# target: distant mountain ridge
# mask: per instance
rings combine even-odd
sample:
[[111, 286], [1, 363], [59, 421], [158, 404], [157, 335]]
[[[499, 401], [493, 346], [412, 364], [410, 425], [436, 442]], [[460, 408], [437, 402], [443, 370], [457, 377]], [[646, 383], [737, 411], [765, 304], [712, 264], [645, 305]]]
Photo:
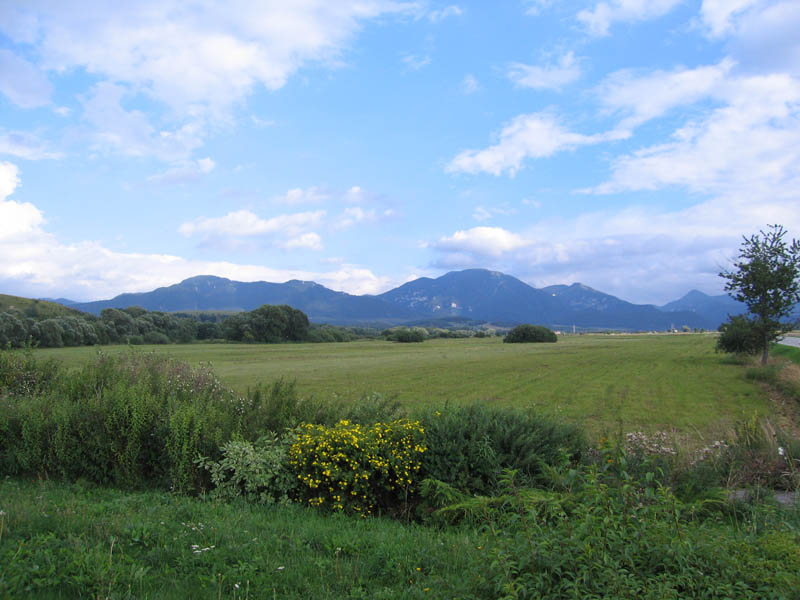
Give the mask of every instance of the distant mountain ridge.
[[694, 328], [714, 329], [731, 314], [744, 312], [729, 296], [709, 296], [694, 289], [682, 298], [661, 307], [633, 304], [578, 283], [535, 288], [510, 275], [483, 269], [468, 269], [448, 273], [437, 278], [419, 278], [379, 295], [355, 295], [334, 291], [314, 282], [294, 280], [283, 283], [257, 282], [238, 282], [215, 276], [195, 276], [178, 283], [148, 292], [123, 294], [108, 300], [70, 304], [71, 308], [98, 314], [103, 308], [137, 306], [150, 310], [170, 312], [194, 310], [251, 310], [263, 304], [287, 304], [305, 312], [312, 321], [339, 324], [384, 323], [388, 325], [440, 319], [466, 318], [472, 321], [513, 323], [532, 322], [558, 328], [581, 328], [635, 330], [661, 330], [685, 325]]

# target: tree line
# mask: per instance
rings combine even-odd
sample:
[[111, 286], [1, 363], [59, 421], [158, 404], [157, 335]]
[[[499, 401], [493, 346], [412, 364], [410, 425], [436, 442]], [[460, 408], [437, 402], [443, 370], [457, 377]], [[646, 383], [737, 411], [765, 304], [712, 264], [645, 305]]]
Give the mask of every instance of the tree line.
[[29, 346], [48, 347], [118, 344], [153, 344], [186, 343], [194, 341], [220, 340], [255, 343], [271, 343], [297, 341], [326, 342], [350, 341], [362, 337], [378, 337], [379, 331], [366, 328], [350, 328], [310, 324], [306, 314], [287, 305], [264, 305], [252, 311], [231, 314], [219, 313], [167, 313], [159, 311], [148, 311], [140, 307], [102, 309], [99, 318], [89, 314], [82, 316], [65, 316], [37, 319], [13, 309], [0, 313], [0, 348]]

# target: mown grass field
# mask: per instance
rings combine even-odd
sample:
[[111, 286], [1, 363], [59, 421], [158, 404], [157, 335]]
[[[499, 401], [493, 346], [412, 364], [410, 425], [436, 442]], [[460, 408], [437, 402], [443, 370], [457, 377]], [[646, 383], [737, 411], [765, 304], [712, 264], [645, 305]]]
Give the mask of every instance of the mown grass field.
[[[136, 347], [136, 351], [165, 353], [193, 364], [209, 363], [224, 383], [240, 390], [280, 378], [295, 380], [300, 393], [324, 398], [334, 395], [354, 401], [366, 393], [376, 392], [393, 396], [409, 407], [485, 401], [502, 406], [535, 407], [542, 411], [581, 424], [591, 434], [642, 429], [671, 431], [696, 444], [720, 437], [737, 419], [755, 414], [769, 415], [773, 410], [763, 385], [744, 378], [742, 367], [724, 355], [715, 353], [713, 335], [594, 335], [562, 337], [557, 344], [503, 344], [501, 338], [437, 339], [418, 344], [400, 344], [377, 341], [319, 344], [248, 345], [236, 344], [203, 344]], [[40, 357], [52, 357], [74, 367], [88, 360], [98, 351], [92, 347], [38, 350]], [[106, 353], [129, 352], [123, 345], [101, 348]]]

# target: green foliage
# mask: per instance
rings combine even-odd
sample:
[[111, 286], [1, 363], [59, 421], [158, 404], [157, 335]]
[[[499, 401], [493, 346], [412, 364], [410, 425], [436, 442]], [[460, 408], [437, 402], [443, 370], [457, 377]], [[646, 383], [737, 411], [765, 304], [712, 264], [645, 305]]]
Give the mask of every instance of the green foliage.
[[769, 421], [755, 416], [739, 419], [719, 453], [712, 457], [711, 463], [718, 477], [719, 484], [729, 487], [760, 487], [770, 489], [781, 489], [793, 491], [800, 489], [800, 441], [783, 431], [774, 427]]
[[560, 496], [526, 495], [516, 485], [512, 477], [505, 477], [500, 491], [503, 502], [483, 502], [484, 510], [475, 513], [493, 535], [489, 576], [496, 598], [619, 598], [623, 599], [702, 598], [792, 598], [800, 583], [795, 565], [800, 563], [800, 546], [793, 535], [775, 532], [770, 536], [744, 535], [710, 521], [694, 521], [692, 509], [683, 506], [668, 489], [657, 483], [653, 473], [639, 480], [623, 476], [608, 482], [595, 467], [571, 472], [570, 488]]
[[307, 316], [303, 312], [286, 305], [264, 305], [250, 312], [233, 314], [222, 322], [222, 331], [225, 338], [233, 341], [274, 343], [279, 342], [304, 340], [308, 334], [309, 324]]
[[426, 449], [423, 429], [418, 422], [402, 420], [365, 426], [342, 420], [332, 427], [308, 424], [301, 426], [297, 431], [297, 438], [289, 453], [289, 463], [296, 474], [299, 486], [298, 497], [309, 505], [364, 515], [380, 512], [407, 511], [409, 498], [416, 491], [422, 456]]
[[384, 331], [383, 334], [387, 341], [391, 341], [405, 343], [414, 343], [423, 342], [427, 337], [427, 330], [421, 327], [407, 328], [409, 327], [397, 327]]
[[126, 492], [87, 484], [0, 480], [0, 599], [85, 598], [182, 600], [189, 599], [261, 600], [265, 598], [330, 600], [349, 599], [401, 600], [414, 599], [490, 598], [475, 584], [487, 556], [477, 548], [485, 544], [485, 535], [472, 531], [446, 531], [390, 520], [324, 515], [297, 505], [257, 505], [239, 501], [225, 502], [188, 498], [164, 492]]
[[3, 389], [15, 394], [0, 396], [0, 446], [2, 474], [26, 474], [63, 477], [133, 487], [162, 486], [181, 491], [198, 491], [208, 486], [208, 474], [194, 463], [197, 454], [217, 458], [221, 446], [235, 434], [254, 440], [262, 433], [261, 404], [257, 398], [238, 396], [225, 389], [207, 368], [194, 368], [162, 356], [133, 353], [112, 357], [99, 354], [94, 362], [75, 372], [58, 372], [57, 380], [50, 366], [3, 353], [0, 358], [9, 369], [3, 371]]
[[48, 389], [62, 373], [59, 362], [53, 359], [38, 360], [30, 348], [23, 350], [12, 350], [0, 347], [0, 399], [10, 396], [24, 396], [35, 395]]
[[209, 472], [214, 488], [211, 493], [213, 498], [229, 501], [239, 498], [258, 503], [286, 503], [298, 483], [295, 474], [288, 469], [289, 448], [295, 442], [295, 436], [290, 432], [281, 436], [270, 432], [253, 442], [238, 439], [226, 442], [221, 449], [222, 458], [217, 462], [204, 457], [196, 460], [197, 464]]
[[511, 343], [527, 343], [531, 342], [536, 343], [546, 342], [553, 343], [557, 342], [557, 336], [552, 330], [540, 325], [523, 324], [515, 327], [508, 332], [504, 339], [504, 342]]
[[784, 239], [787, 232], [781, 225], [770, 225], [768, 229], [750, 237], [745, 237], [733, 270], [720, 272], [720, 276], [728, 280], [725, 289], [737, 300], [746, 304], [751, 315], [750, 326], [753, 335], [758, 341], [757, 348], [762, 354], [762, 364], [766, 364], [769, 345], [783, 333], [790, 330], [795, 324], [785, 321], [800, 300], [800, 241], [793, 239], [790, 245]]
[[720, 334], [717, 340], [716, 347], [716, 351], [729, 353], [754, 355], [760, 352], [762, 348], [762, 340], [756, 322], [745, 315], [732, 316], [731, 318], [720, 326]]
[[555, 467], [579, 459], [586, 443], [578, 427], [553, 421], [531, 411], [495, 408], [481, 403], [458, 407], [447, 407], [441, 410], [428, 409], [415, 416], [424, 426], [429, 450], [423, 456], [423, 472], [425, 477], [436, 479], [473, 494], [491, 494], [496, 488], [498, 474], [505, 468], [516, 469], [527, 485], [543, 484], [547, 479], [547, 467]]

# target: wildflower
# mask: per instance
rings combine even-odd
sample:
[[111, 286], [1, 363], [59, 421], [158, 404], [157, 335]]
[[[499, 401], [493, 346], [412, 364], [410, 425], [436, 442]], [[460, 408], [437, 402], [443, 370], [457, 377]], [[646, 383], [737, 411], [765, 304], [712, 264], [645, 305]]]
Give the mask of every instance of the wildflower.
[[782, 447], [778, 447], [778, 453], [781, 457], [785, 456], [785, 449]]

